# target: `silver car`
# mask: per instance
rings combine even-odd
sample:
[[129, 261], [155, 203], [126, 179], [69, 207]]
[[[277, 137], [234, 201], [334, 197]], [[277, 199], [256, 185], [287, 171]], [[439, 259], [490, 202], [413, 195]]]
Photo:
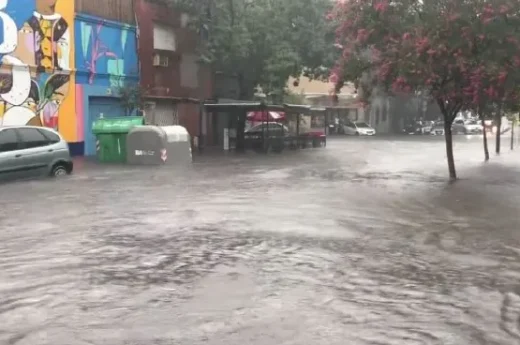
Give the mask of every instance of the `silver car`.
[[67, 143], [60, 134], [48, 128], [27, 126], [14, 126], [10, 127], [0, 127], [0, 180], [5, 180], [36, 177], [41, 176], [59, 176], [69, 174], [73, 171], [73, 165]]
[[480, 121], [474, 120], [472, 120], [456, 119], [452, 125], [452, 129], [453, 133], [458, 134], [480, 134], [483, 132], [483, 128], [479, 122]]

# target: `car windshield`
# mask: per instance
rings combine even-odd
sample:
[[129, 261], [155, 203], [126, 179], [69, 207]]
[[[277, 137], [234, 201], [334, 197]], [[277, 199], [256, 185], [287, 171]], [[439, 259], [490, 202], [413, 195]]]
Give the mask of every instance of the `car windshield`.
[[356, 127], [361, 128], [370, 128], [370, 126], [367, 126], [369, 125], [363, 122], [358, 122], [357, 124], [356, 122]]

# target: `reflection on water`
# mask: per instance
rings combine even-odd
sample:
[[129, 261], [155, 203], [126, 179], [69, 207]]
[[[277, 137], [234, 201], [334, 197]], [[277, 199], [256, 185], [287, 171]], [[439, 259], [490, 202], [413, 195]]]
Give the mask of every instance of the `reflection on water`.
[[506, 344], [520, 343], [520, 220], [517, 215], [520, 198], [518, 153], [507, 153], [483, 165], [479, 141], [462, 141], [456, 146], [461, 181], [447, 185], [442, 142], [434, 138], [397, 141], [364, 138], [331, 141], [325, 150], [301, 152], [295, 155], [203, 158], [188, 172], [121, 167], [100, 168], [87, 163], [74, 176], [62, 181], [32, 181], [1, 186], [0, 217], [0, 344], [32, 345], [209, 344]]

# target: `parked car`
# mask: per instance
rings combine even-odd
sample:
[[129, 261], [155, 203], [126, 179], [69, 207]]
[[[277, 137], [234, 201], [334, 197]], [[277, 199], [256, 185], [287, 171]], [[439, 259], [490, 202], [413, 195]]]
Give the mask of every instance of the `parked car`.
[[433, 121], [415, 121], [407, 124], [403, 130], [404, 134], [412, 134], [416, 135], [425, 134], [429, 134], [431, 131], [433, 125]]
[[430, 134], [435, 123], [434, 121], [425, 121], [421, 122], [421, 134]]
[[461, 119], [456, 119], [452, 125], [452, 129], [453, 133], [458, 134], [480, 134], [483, 132], [483, 128], [481, 124], [476, 120], [472, 119], [467, 120]]
[[444, 122], [440, 121], [438, 122], [436, 122], [432, 128], [431, 132], [429, 133], [432, 135], [445, 135]]
[[343, 126], [345, 135], [357, 135], [357, 136], [361, 135], [372, 136], [376, 134], [376, 131], [372, 127], [367, 124], [363, 122], [348, 122]]
[[274, 136], [289, 136], [289, 129], [284, 125], [280, 123], [276, 122], [267, 122], [265, 123], [261, 123], [253, 126], [245, 130], [245, 136], [248, 137], [267, 135], [271, 137]]
[[22, 126], [15, 126], [11, 127], [0, 127], [0, 180], [8, 180], [44, 176], [51, 176], [55, 177], [70, 174], [73, 169], [73, 163], [70, 154], [68, 144], [60, 134], [51, 129], [42, 127]]
[[403, 132], [404, 134], [408, 134], [412, 135], [421, 134], [421, 126], [419, 122], [410, 122], [404, 127]]

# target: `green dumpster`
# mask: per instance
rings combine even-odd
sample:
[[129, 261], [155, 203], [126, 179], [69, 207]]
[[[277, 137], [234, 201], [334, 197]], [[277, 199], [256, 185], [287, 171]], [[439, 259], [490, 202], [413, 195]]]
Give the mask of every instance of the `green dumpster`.
[[127, 155], [126, 148], [126, 139], [127, 135], [132, 128], [144, 124], [143, 117], [131, 116], [127, 117], [101, 118], [93, 122], [92, 132], [96, 135], [96, 150], [98, 159], [100, 162], [111, 163], [125, 163]]

